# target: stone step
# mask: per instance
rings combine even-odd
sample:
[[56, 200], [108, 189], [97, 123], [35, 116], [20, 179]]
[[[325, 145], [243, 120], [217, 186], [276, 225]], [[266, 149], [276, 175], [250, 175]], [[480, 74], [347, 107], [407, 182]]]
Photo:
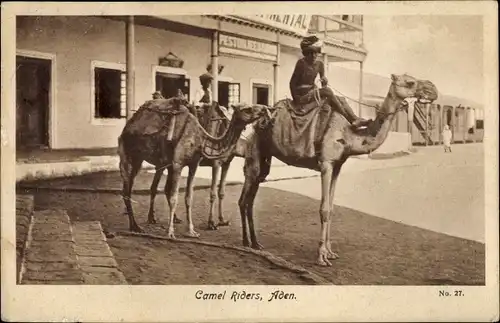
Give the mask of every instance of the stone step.
[[55, 209], [49, 209], [49, 210], [35, 211], [33, 213], [21, 270], [20, 279], [21, 284], [80, 284], [84, 283], [82, 272], [77, 260], [77, 255], [75, 249], [75, 241], [72, 235], [72, 230], [69, 217], [65, 210]]
[[20, 277], [22, 264], [22, 260], [24, 255], [29, 229], [32, 220], [32, 216], [34, 208], [34, 197], [31, 195], [22, 195], [18, 194], [16, 197], [16, 279], [18, 284], [20, 281]]
[[86, 221], [84, 222], [74, 222], [72, 225], [73, 236], [76, 243], [75, 248], [79, 265], [83, 274], [84, 284], [101, 285], [128, 284], [123, 274], [119, 269], [116, 261], [108, 244], [99, 221]]

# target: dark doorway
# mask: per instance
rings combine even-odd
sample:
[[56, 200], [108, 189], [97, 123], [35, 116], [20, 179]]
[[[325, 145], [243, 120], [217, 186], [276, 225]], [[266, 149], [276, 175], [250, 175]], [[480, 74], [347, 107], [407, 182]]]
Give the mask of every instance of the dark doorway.
[[252, 103], [255, 104], [269, 105], [269, 86], [264, 84], [259, 84], [255, 83], [253, 84], [252, 95]]
[[188, 101], [190, 100], [189, 96], [190, 80], [186, 79], [184, 75], [156, 72], [156, 91], [160, 91], [164, 98], [169, 98], [177, 96], [178, 90], [182, 91]]
[[229, 103], [229, 87], [230, 83], [229, 82], [219, 81], [218, 84], [218, 103], [223, 106], [226, 107], [228, 107]]
[[49, 136], [48, 132], [49, 124], [50, 93], [51, 81], [51, 60], [34, 58], [22, 56], [16, 56], [16, 148], [20, 149], [27, 148], [49, 147]]

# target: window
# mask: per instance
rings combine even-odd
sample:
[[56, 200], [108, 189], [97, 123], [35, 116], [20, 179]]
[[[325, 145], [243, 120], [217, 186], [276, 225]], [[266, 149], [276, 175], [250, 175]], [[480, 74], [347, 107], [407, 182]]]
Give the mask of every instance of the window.
[[179, 90], [181, 90], [188, 101], [190, 100], [190, 81], [185, 75], [159, 72], [156, 72], [155, 77], [156, 91], [161, 91], [163, 98], [169, 98], [177, 96]]
[[228, 107], [239, 102], [240, 102], [240, 83], [234, 83], [222, 81], [218, 81], [218, 103], [223, 106]]
[[126, 117], [126, 73], [122, 70], [116, 68], [102, 67], [94, 67], [94, 117], [101, 119], [118, 119]]
[[252, 103], [254, 104], [269, 105], [269, 90], [270, 86], [266, 84], [253, 83], [252, 88]]

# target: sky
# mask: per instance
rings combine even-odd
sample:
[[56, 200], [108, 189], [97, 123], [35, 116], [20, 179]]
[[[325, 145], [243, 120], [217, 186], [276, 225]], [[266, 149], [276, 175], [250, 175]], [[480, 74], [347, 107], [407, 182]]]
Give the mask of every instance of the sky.
[[481, 16], [446, 16], [442, 15], [424, 16], [370, 16], [364, 15], [364, 43], [368, 53], [364, 66], [364, 71], [385, 76], [396, 74], [407, 73], [418, 78], [431, 80], [438, 88], [440, 92], [482, 103], [483, 65], [483, 28]]

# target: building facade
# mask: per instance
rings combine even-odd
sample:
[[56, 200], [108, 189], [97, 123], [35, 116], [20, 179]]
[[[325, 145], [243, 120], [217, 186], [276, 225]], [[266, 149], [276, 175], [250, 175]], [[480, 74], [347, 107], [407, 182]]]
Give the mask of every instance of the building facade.
[[[47, 147], [55, 149], [72, 148], [115, 147], [126, 120], [127, 112], [127, 92], [131, 98], [130, 105], [134, 111], [157, 90], [170, 97], [178, 87], [191, 100], [200, 86], [198, 76], [207, 71], [207, 64], [223, 65], [223, 70], [218, 76], [213, 97], [221, 103], [246, 102], [270, 104], [289, 95], [288, 83], [296, 61], [301, 55], [299, 47], [301, 37], [309, 33], [309, 26], [313, 26], [312, 31], [325, 38], [325, 62], [362, 62], [366, 55], [359, 38], [335, 39], [332, 35], [342, 34], [333, 30], [343, 28], [354, 34], [362, 33], [361, 25], [356, 25], [351, 17], [335, 16], [328, 18], [298, 15], [244, 16], [136, 16], [130, 25], [125, 17], [91, 16], [17, 16], [17, 74], [17, 144], [18, 148]], [[127, 88], [127, 57], [132, 51], [133, 61], [132, 96]], [[183, 62], [174, 66], [163, 63], [170, 58]]]
[[[322, 58], [326, 64], [331, 85], [339, 94], [351, 98], [349, 102], [355, 111], [365, 117], [374, 117], [374, 108], [360, 106], [354, 101], [375, 102], [385, 95], [390, 84], [388, 78], [381, 82], [363, 78], [363, 62], [367, 54], [363, 46], [363, 17], [358, 15], [333, 15], [329, 16], [287, 15], [224, 16], [209, 15], [191, 15], [187, 16], [18, 16], [16, 32], [17, 65], [16, 70], [16, 142], [19, 149], [41, 147], [54, 149], [79, 148], [116, 147], [118, 138], [128, 117], [157, 90], [166, 97], [173, 96], [179, 88], [191, 102], [200, 85], [198, 76], [207, 71], [208, 64], [224, 67], [220, 74], [216, 73], [212, 88], [214, 99], [225, 105], [237, 102], [257, 103], [270, 105], [280, 99], [289, 97], [289, 81], [296, 61], [301, 55], [299, 43], [302, 37], [311, 34], [317, 34], [325, 42]], [[394, 127], [394, 131], [408, 131], [407, 116], [401, 116]], [[354, 65], [354, 70], [341, 68], [343, 64]]]

